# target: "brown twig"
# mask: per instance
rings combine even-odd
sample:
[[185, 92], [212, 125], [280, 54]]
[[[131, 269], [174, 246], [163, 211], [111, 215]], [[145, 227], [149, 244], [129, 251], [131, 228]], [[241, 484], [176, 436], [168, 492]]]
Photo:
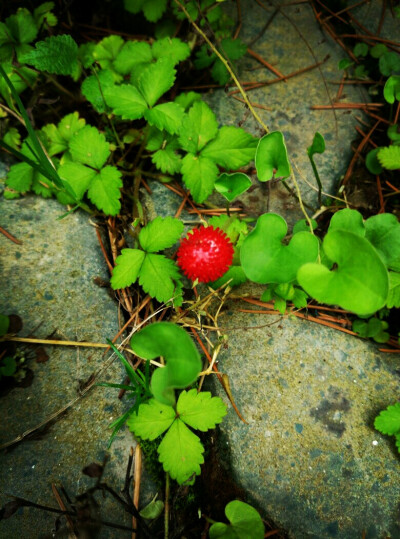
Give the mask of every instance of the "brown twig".
[[261, 64], [278, 77], [282, 79], [282, 80], [286, 80], [286, 77], [280, 71], [270, 64], [254, 51], [248, 47], [247, 52], [247, 53], [255, 59]]
[[370, 138], [372, 134], [380, 123], [380, 120], [378, 120], [359, 144], [351, 160], [342, 182], [342, 185], [346, 185], [353, 171], [353, 169], [357, 160], [359, 156], [359, 155]]
[[18, 245], [22, 245], [24, 243], [20, 240], [19, 240], [12, 235], [7, 231], [4, 228], [0, 227], [0, 233], [1, 233], [11, 241]]
[[[135, 450], [134, 471], [134, 481], [133, 502], [134, 506], [139, 510], [140, 488], [141, 484], [142, 464], [142, 453], [140, 444], [138, 443]], [[134, 515], [132, 518], [132, 528], [136, 530], [137, 526], [137, 520]], [[136, 539], [136, 532], [132, 532], [132, 539]]]

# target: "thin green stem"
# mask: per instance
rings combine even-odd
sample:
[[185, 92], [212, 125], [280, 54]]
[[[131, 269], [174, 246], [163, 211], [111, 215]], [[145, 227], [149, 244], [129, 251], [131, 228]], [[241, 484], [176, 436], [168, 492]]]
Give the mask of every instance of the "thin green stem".
[[219, 59], [223, 64], [232, 78], [239, 90], [244, 100], [250, 111], [258, 123], [262, 126], [266, 133], [270, 132], [269, 131], [268, 126], [264, 123], [251, 104], [247, 96], [235, 74], [232, 69], [229, 63], [223, 55], [218, 51], [214, 45], [206, 35], [191, 17], [187, 10], [178, 0], [173, 0], [184, 13], [189, 21], [193, 26], [196, 30], [206, 42], [214, 53]]
[[321, 195], [322, 191], [322, 184], [313, 157], [309, 155], [309, 157], [311, 164], [316, 180], [318, 187], [318, 207], [321, 207], [322, 203]]

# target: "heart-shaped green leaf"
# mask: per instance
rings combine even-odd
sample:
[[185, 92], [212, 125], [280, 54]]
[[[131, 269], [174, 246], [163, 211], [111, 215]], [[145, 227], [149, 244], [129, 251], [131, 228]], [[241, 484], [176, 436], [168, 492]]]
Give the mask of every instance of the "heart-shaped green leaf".
[[366, 231], [366, 237], [376, 249], [384, 261], [388, 269], [391, 269], [400, 272], [400, 224], [394, 214], [384, 213], [370, 217], [365, 223]]
[[356, 210], [346, 208], [337, 212], [332, 216], [331, 221], [329, 227], [329, 231], [341, 229], [346, 231], [351, 232], [361, 237], [364, 237], [366, 233], [364, 222], [361, 213]]
[[172, 323], [164, 322], [158, 322], [147, 326], [139, 332], [134, 334], [131, 340], [131, 346], [133, 350], [139, 357], [151, 360], [161, 356], [166, 360], [166, 366], [158, 369], [154, 372], [151, 382], [151, 389], [154, 396], [161, 403], [173, 406], [175, 403], [174, 388], [183, 389], [195, 381], [202, 367], [199, 353], [189, 335], [180, 327]]
[[220, 193], [224, 198], [230, 202], [234, 200], [238, 196], [245, 192], [251, 185], [251, 180], [246, 174], [242, 173], [231, 173], [233, 174], [222, 173], [217, 179], [214, 185], [216, 191]]
[[318, 256], [319, 246], [318, 238], [308, 232], [300, 232], [295, 234], [288, 245], [284, 245], [282, 241], [287, 234], [287, 225], [284, 219], [275, 213], [261, 215], [254, 230], [246, 237], [241, 248], [241, 264], [246, 275], [252, 281], [263, 284], [272, 283], [286, 283], [295, 280], [298, 269], [307, 262], [315, 262]]
[[331, 271], [326, 266], [309, 263], [301, 266], [297, 274], [297, 281], [308, 294], [319, 302], [336, 305], [360, 315], [370, 315], [384, 306], [388, 292], [388, 273], [380, 257], [370, 243], [365, 239], [348, 231], [340, 230], [333, 230], [327, 233], [323, 242], [323, 248], [328, 258], [334, 262], [337, 267]]
[[311, 146], [307, 148], [307, 153], [310, 158], [316, 153], [322, 154], [325, 150], [325, 141], [323, 136], [318, 132], [316, 132], [314, 136], [313, 142]]
[[263, 182], [271, 180], [274, 176], [285, 178], [290, 176], [290, 166], [283, 135], [279, 130], [268, 134], [261, 138], [256, 149], [255, 163], [259, 180]]
[[210, 539], [224, 538], [225, 539], [263, 539], [265, 530], [262, 520], [258, 512], [250, 505], [238, 500], [235, 500], [228, 503], [225, 508], [226, 517], [230, 521], [230, 525], [219, 522], [213, 524], [210, 529], [209, 533]]
[[368, 153], [365, 160], [365, 164], [367, 168], [371, 174], [380, 174], [383, 172], [383, 168], [378, 160], [377, 155], [380, 150], [380, 148], [378, 147], [368, 152]]

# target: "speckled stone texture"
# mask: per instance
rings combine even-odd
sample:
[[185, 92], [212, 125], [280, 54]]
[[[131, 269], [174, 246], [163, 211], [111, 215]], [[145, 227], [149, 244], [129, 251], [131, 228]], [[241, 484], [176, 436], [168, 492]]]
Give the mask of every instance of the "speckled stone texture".
[[[304, 200], [313, 208], [317, 208], [317, 192], [308, 185], [316, 186], [316, 182], [307, 154], [307, 147], [311, 145], [316, 131], [320, 132], [326, 140], [326, 152], [314, 156], [325, 193], [333, 193], [351, 158], [351, 143], [357, 136], [355, 129], [357, 124], [356, 116], [361, 117], [361, 111], [337, 110], [310, 110], [313, 105], [330, 105], [335, 99], [342, 74], [338, 69], [338, 62], [347, 55], [331, 38], [323, 33], [315, 20], [311, 6], [306, 3], [284, 6], [273, 18], [267, 29], [263, 33], [263, 28], [276, 9], [264, 1], [265, 10], [252, 0], [245, 0], [241, 2], [243, 21], [239, 37], [264, 59], [286, 76], [330, 57], [317, 68], [279, 83], [248, 91], [248, 97], [252, 103], [270, 107], [270, 111], [255, 109], [270, 131], [280, 130], [284, 134], [290, 160]], [[271, 211], [282, 214], [290, 224], [303, 217], [296, 199], [285, 190], [280, 183], [270, 183], [269, 189], [257, 182], [253, 191], [246, 194], [241, 198], [250, 214]], [[206, 100], [216, 113], [221, 125], [239, 125], [259, 137], [260, 128], [244, 104], [230, 97], [221, 89], [207, 95]], [[236, 66], [241, 81], [272, 81], [278, 77], [247, 54]], [[371, 101], [362, 85], [357, 87], [346, 85], [340, 102], [349, 103]], [[278, 6], [285, 2], [280, 1], [273, 4]], [[294, 189], [293, 183], [288, 179], [288, 184]], [[256, 36], [261, 36], [253, 43]]]
[[[379, 353], [378, 346], [338, 331], [299, 319], [281, 319], [277, 317], [237, 312], [238, 303], [231, 303], [226, 313], [219, 320], [219, 324], [229, 337], [228, 346], [219, 355], [219, 370], [229, 376], [234, 400], [248, 424], [241, 422], [231, 407], [221, 426], [221, 447], [227, 449], [231, 459], [227, 464], [231, 467], [236, 481], [253, 496], [254, 503], [297, 539], [314, 538], [324, 539], [333, 538], [360, 539], [365, 529], [367, 539], [400, 537], [398, 505], [398, 486], [400, 479], [399, 459], [393, 439], [381, 435], [373, 429], [374, 418], [382, 409], [398, 400], [400, 387], [398, 355]], [[212, 390], [225, 399], [221, 386], [213, 380]]]
[[[87, 214], [78, 212], [58, 221], [66, 209], [55, 201], [30, 196], [13, 202], [0, 199], [0, 225], [22, 241], [23, 245], [16, 245], [0, 234], [1, 269], [0, 312], [6, 314], [18, 314], [25, 324], [19, 336], [29, 336], [32, 331], [37, 338], [45, 338], [55, 330], [60, 339], [105, 343], [106, 338], [112, 338], [118, 332], [118, 312], [116, 302], [109, 296], [106, 288], [100, 288], [92, 282], [95, 277], [108, 279], [107, 271], [94, 229]], [[81, 469], [93, 461], [101, 462], [106, 452], [110, 431], [107, 426], [128, 408], [128, 402], [117, 400], [118, 389], [95, 387], [37, 439], [24, 441], [7, 452], [3, 451], [0, 460], [0, 506], [9, 500], [4, 493], [17, 495], [42, 504], [58, 507], [51, 490], [51, 483], [63, 484], [71, 496], [81, 492], [94, 481], [81, 474]], [[97, 348], [45, 347], [50, 359], [45, 363], [36, 363], [32, 349], [27, 349], [28, 365], [35, 373], [31, 387], [14, 389], [0, 400], [0, 414], [2, 421], [0, 444], [5, 443], [39, 424], [78, 396], [79, 385], [84, 382], [107, 361], [109, 356]], [[54, 525], [54, 516], [34, 509], [26, 509], [0, 524], [0, 536], [28, 538], [49, 535]], [[123, 488], [130, 447], [135, 445], [133, 438], [126, 430], [112, 445], [104, 480], [118, 491]], [[130, 516], [107, 496], [102, 517], [106, 520], [130, 526]], [[124, 373], [119, 361], [115, 361], [97, 380], [121, 383], [124, 379]], [[99, 537], [130, 537], [130, 533], [104, 529]]]

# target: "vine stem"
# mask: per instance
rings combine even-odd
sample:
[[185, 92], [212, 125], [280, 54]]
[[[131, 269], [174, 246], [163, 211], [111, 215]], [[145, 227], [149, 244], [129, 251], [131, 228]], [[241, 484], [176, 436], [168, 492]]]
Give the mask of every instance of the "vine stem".
[[314, 235], [313, 229], [312, 222], [304, 206], [304, 204], [301, 195], [300, 189], [297, 181], [293, 172], [292, 170], [291, 174], [291, 178], [293, 181], [297, 192], [298, 198], [298, 199], [302, 212], [304, 215], [310, 228], [310, 232]]
[[207, 43], [211, 49], [216, 55], [223, 64], [229, 73], [239, 90], [247, 106], [254, 117], [258, 123], [262, 126], [266, 133], [269, 133], [269, 129], [257, 113], [254, 108], [251, 104], [243, 88], [232, 69], [228, 61], [224, 57], [216, 48], [214, 45], [206, 35], [191, 17], [186, 9], [179, 0], [174, 0], [175, 4], [182, 10], [189, 21], [200, 35]]

